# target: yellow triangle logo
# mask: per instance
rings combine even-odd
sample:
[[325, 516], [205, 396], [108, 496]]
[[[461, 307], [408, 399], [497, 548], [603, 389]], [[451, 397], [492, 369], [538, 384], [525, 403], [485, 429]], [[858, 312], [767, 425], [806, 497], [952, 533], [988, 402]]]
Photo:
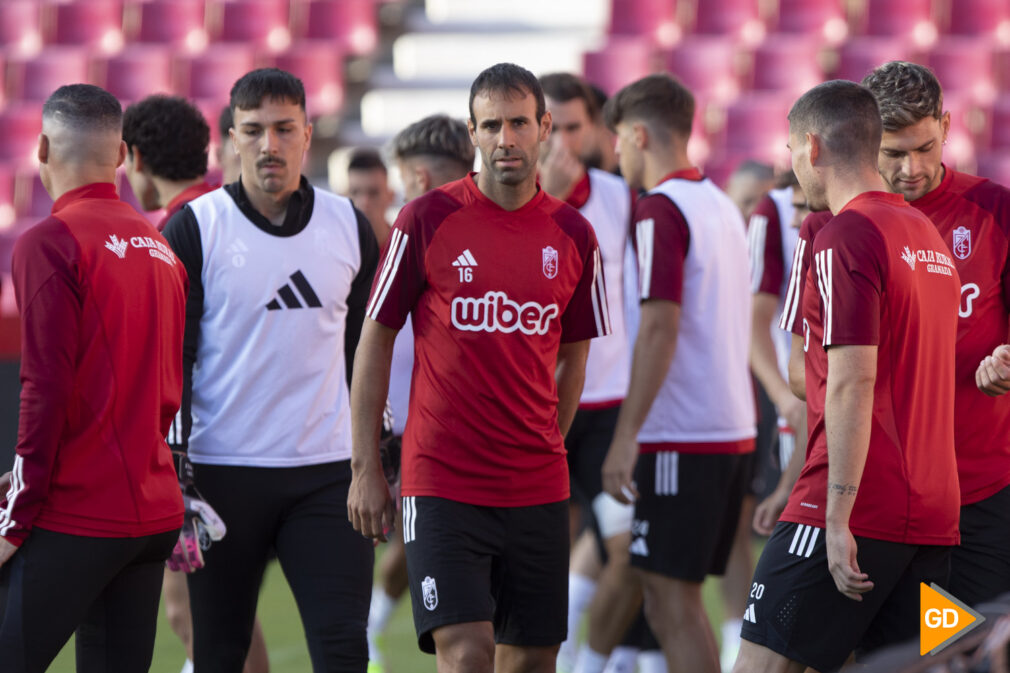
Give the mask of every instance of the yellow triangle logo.
[[920, 582], [920, 655], [935, 654], [961, 637], [984, 621], [984, 617], [942, 589], [934, 583], [930, 586]]

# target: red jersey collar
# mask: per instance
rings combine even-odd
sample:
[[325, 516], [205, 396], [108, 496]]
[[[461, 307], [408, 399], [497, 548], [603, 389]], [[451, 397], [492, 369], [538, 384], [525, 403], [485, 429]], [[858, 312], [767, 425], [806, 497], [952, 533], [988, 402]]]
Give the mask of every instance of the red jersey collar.
[[944, 175], [939, 185], [934, 189], [912, 202], [918, 208], [928, 207], [937, 200], [943, 197], [953, 182], [955, 176], [955, 172], [944, 164], [941, 164]]
[[565, 201], [569, 205], [577, 209], [582, 208], [589, 200], [591, 192], [591, 185], [588, 170], [583, 172], [583, 176], [576, 185], [571, 193]]
[[505, 213], [519, 213], [536, 208], [544, 198], [545, 193], [537, 180], [537, 193], [526, 203], [519, 208], [513, 211], [506, 210], [483, 193], [476, 184], [476, 176], [479, 174], [475, 171], [471, 171], [468, 176], [463, 181], [467, 190], [471, 193], [478, 202]]
[[871, 201], [883, 202], [889, 205], [896, 206], [907, 206], [909, 205], [905, 200], [903, 195], [880, 191], [868, 191], [860, 194], [853, 198], [840, 209], [838, 214], [857, 207], [862, 204]]
[[113, 183], [93, 183], [65, 192], [53, 205], [51, 212], [54, 214], [76, 200], [91, 198], [101, 198], [118, 200], [119, 196], [116, 188]]
[[697, 167], [690, 167], [690, 168], [678, 170], [670, 173], [660, 179], [657, 185], [673, 179], [680, 179], [694, 181], [699, 181], [704, 180], [705, 177]]
[[190, 201], [219, 187], [206, 181], [202, 181], [187, 188], [174, 197], [165, 208], [167, 214], [173, 214]]

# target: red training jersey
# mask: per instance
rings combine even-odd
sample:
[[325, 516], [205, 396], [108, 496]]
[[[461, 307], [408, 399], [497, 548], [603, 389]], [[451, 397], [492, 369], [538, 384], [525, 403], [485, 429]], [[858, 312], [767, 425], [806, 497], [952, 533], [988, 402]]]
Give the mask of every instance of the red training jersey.
[[1010, 230], [1010, 190], [987, 179], [957, 172], [945, 167], [945, 174], [940, 186], [911, 204], [929, 217], [950, 249], [962, 283], [958, 326], [955, 377], [955, 440], [962, 504], [971, 504], [989, 497], [1010, 484], [1010, 396], [990, 397], [977, 390], [975, 375], [979, 362], [999, 345], [1007, 342], [1010, 317], [1010, 265], [1008, 261], [1008, 234]]
[[805, 291], [803, 311], [807, 325], [806, 384], [810, 424], [807, 459], [781, 520], [824, 527], [829, 462], [824, 407], [827, 385], [827, 348], [845, 345], [873, 345], [878, 346], [876, 375], [868, 454], [848, 527], [855, 535], [909, 544], [958, 544], [959, 498], [953, 442], [953, 406], [954, 356], [959, 285], [957, 272], [945, 246], [929, 220], [905, 203], [901, 195], [870, 191], [851, 200], [819, 233], [813, 243], [813, 264]]
[[169, 531], [182, 525], [183, 506], [172, 458], [164, 437], [180, 403], [182, 383], [182, 341], [188, 281], [183, 267], [160, 234], [131, 207], [118, 199], [114, 184], [91, 184], [64, 194], [54, 204], [51, 216], [22, 235], [13, 250], [13, 278], [22, 327], [21, 393], [18, 441], [11, 485], [0, 513], [0, 536], [19, 546], [34, 526], [61, 533], [98, 537], [136, 537]]
[[165, 208], [165, 214], [159, 222], [156, 227], [159, 232], [163, 230], [171, 217], [180, 210], [186, 204], [204, 194], [217, 189], [220, 185], [215, 185], [205, 181], [188, 187], [173, 198]]
[[569, 497], [567, 462], [557, 419], [558, 397], [554, 377], [558, 346], [610, 333], [600, 253], [592, 227], [576, 210], [540, 190], [525, 206], [507, 212], [479, 191], [473, 174], [414, 199], [400, 212], [386, 247], [367, 310], [370, 318], [398, 330], [410, 313], [416, 345], [408, 416], [403, 438], [402, 495], [435, 496], [483, 506], [526, 506], [559, 501]]

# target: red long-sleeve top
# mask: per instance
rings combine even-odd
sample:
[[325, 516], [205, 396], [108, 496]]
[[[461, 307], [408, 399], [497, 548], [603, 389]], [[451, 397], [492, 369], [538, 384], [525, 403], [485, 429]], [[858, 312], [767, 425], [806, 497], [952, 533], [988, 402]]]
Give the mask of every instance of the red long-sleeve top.
[[188, 284], [184, 268], [156, 229], [119, 198], [112, 183], [86, 185], [57, 199], [50, 217], [21, 235], [13, 250], [12, 275], [22, 326], [21, 396], [18, 440], [11, 485], [0, 507], [0, 537], [19, 546], [35, 526], [56, 532], [97, 537], [132, 537], [166, 532], [182, 525], [183, 506], [170, 452], [163, 438], [180, 404], [184, 315]]

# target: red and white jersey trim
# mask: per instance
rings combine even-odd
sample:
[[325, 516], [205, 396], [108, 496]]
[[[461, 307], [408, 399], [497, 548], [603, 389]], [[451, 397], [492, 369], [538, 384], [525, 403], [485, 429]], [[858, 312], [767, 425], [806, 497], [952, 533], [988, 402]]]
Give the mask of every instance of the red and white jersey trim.
[[651, 218], [647, 218], [636, 223], [640, 282], [640, 299], [650, 298], [655, 241], [655, 221]]
[[815, 254], [815, 263], [819, 290], [825, 309], [822, 343], [823, 347], [832, 346], [832, 248], [828, 248]]
[[764, 272], [765, 251], [769, 218], [759, 214], [755, 214], [750, 217], [748, 227], [748, 243], [751, 265], [751, 293], [759, 292]]
[[789, 281], [782, 313], [779, 324], [779, 328], [792, 333], [797, 315], [802, 315], [800, 307], [802, 286], [805, 281], [805, 271], [803, 263], [807, 242], [804, 238], [799, 238], [795, 247], [792, 262]]
[[11, 514], [15, 508], [17, 499], [20, 493], [24, 491], [25, 487], [23, 476], [23, 457], [16, 454], [11, 475], [10, 485], [6, 495], [7, 507], [0, 511], [0, 537], [6, 536], [9, 531], [17, 526], [17, 522], [11, 518]]
[[393, 228], [389, 245], [389, 252], [382, 267], [379, 280], [371, 302], [367, 309], [366, 314], [375, 321], [396, 275], [410, 236], [399, 229]]
[[593, 310], [598, 334], [602, 336], [611, 334], [611, 329], [609, 313], [609, 307], [607, 301], [606, 292], [602, 270], [602, 259], [598, 246], [593, 252], [594, 258], [594, 275], [591, 294]]

